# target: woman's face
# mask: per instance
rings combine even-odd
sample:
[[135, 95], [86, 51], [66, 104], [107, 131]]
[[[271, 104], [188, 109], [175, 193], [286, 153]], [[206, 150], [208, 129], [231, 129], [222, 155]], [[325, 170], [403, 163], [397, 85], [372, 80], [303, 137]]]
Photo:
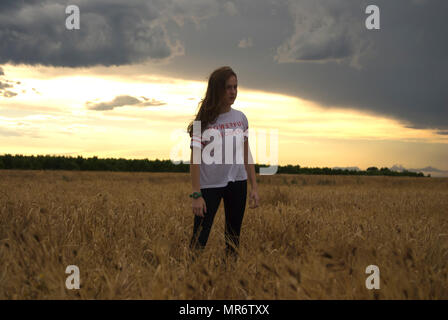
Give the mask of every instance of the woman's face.
[[226, 103], [226, 105], [232, 105], [234, 102], [236, 98], [237, 94], [237, 79], [236, 77], [232, 75], [226, 82], [225, 89], [225, 94], [224, 98]]

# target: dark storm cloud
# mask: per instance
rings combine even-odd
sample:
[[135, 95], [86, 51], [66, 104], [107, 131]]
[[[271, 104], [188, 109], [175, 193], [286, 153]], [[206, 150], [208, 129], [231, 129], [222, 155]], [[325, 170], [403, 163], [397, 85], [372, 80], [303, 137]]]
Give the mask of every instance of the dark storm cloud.
[[[215, 3], [204, 0], [185, 1], [167, 0], [154, 0], [150, 1], [136, 0], [67, 0], [45, 1], [1, 1], [0, 8], [0, 63], [7, 62], [71, 67], [101, 65], [122, 65], [140, 62], [150, 59], [161, 61], [184, 53], [181, 43], [166, 33], [165, 23], [170, 20], [182, 23], [187, 19], [199, 22], [217, 9]], [[77, 5], [80, 10], [80, 30], [67, 30], [65, 21], [68, 16], [65, 12], [67, 5]]]
[[[277, 55], [284, 58], [284, 65], [297, 70], [297, 75], [302, 74], [289, 90], [303, 93], [302, 96], [329, 106], [347, 106], [393, 117], [404, 121], [409, 128], [448, 128], [448, 95], [444, 85], [448, 82], [448, 43], [446, 39], [448, 2], [435, 0], [427, 1], [374, 1], [380, 9], [381, 30], [366, 30], [364, 23], [366, 17], [365, 10], [370, 1], [326, 1], [292, 1], [290, 6], [295, 26], [294, 32], [283, 45], [278, 48]], [[320, 63], [304, 63], [307, 60]], [[339, 61], [329, 63], [332, 59]]]
[[[176, 76], [204, 80], [216, 66], [229, 65], [238, 73], [240, 86], [282, 93], [314, 101], [328, 108], [339, 107], [359, 110], [400, 120], [406, 127], [419, 128], [448, 129], [448, 90], [444, 89], [448, 81], [448, 43], [446, 39], [448, 2], [440, 0], [422, 1], [399, 0], [393, 1], [378, 0], [373, 3], [380, 8], [380, 30], [366, 30], [365, 23], [367, 16], [365, 10], [372, 2], [363, 0], [243, 1], [234, 1], [237, 13], [234, 17], [220, 15], [207, 23], [207, 32], [199, 32], [191, 27], [182, 29], [182, 37], [190, 40], [185, 43], [186, 56], [176, 58], [172, 64], [163, 67], [152, 66], [152, 69]], [[249, 48], [238, 47], [240, 40], [252, 38], [253, 45]]]
[[143, 97], [143, 101], [131, 96], [125, 95], [115, 97], [112, 101], [96, 103], [88, 101], [86, 103], [86, 107], [91, 110], [103, 111], [106, 110], [112, 110], [115, 108], [125, 106], [137, 106], [141, 107], [152, 106], [158, 106], [165, 105], [166, 103], [158, 101], [154, 99], [150, 100], [149, 98]]
[[[365, 111], [403, 121], [406, 127], [438, 129], [441, 133], [448, 129], [448, 92], [444, 87], [448, 81], [448, 43], [446, 39], [448, 2], [443, 0], [377, 0], [373, 2], [365, 0], [241, 0], [227, 1], [191, 0], [125, 1], [112, 0], [58, 1], [1, 1], [0, 6], [0, 63], [8, 62], [65, 66], [116, 65], [168, 59], [164, 64], [151, 63], [145, 71], [204, 81], [212, 70], [223, 65], [231, 65], [239, 76], [240, 86], [287, 94], [314, 101], [326, 107], [342, 107]], [[66, 4], [77, 4], [81, 11], [81, 31], [69, 31], [65, 29], [65, 8]], [[375, 3], [380, 9], [381, 30], [365, 29], [366, 7]]]
[[307, 0], [305, 1], [292, 1], [288, 2], [288, 6], [294, 25], [294, 31], [282, 45], [277, 48], [277, 54], [274, 59], [280, 63], [297, 62], [319, 62], [342, 61], [345, 59], [351, 59], [356, 67], [356, 59], [365, 52], [368, 43], [361, 35], [365, 28], [362, 22], [362, 6], [357, 6], [353, 1], [343, 1], [325, 0], [317, 1]]

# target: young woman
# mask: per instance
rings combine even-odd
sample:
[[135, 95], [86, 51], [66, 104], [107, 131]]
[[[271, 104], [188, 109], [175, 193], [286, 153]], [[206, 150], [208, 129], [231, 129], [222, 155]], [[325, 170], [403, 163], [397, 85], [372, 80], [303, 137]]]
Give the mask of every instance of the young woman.
[[[239, 245], [240, 232], [246, 205], [247, 189], [247, 179], [251, 187], [249, 198], [250, 202], [250, 208], [255, 208], [259, 206], [259, 198], [256, 181], [254, 163], [249, 164], [250, 154], [248, 140], [248, 121], [244, 113], [231, 107], [237, 97], [237, 77], [234, 71], [229, 67], [225, 66], [213, 71], [209, 78], [205, 98], [201, 100], [200, 107], [194, 121], [190, 123], [187, 130], [191, 138], [191, 145], [190, 171], [192, 182], [192, 206], [194, 218], [193, 234], [190, 243], [190, 247], [195, 253], [199, 249], [204, 249], [210, 233], [215, 215], [223, 198], [225, 217], [225, 230], [226, 256], [231, 255], [236, 259]], [[202, 134], [208, 129], [218, 130], [222, 138], [222, 162], [207, 164], [211, 161], [204, 161], [206, 147], [210, 143], [215, 139]], [[234, 139], [235, 135], [229, 135], [229, 132], [244, 132], [244, 162], [235, 160], [237, 139], [233, 140], [233, 159], [229, 164], [224, 153], [229, 152], [224, 139]], [[202, 154], [202, 160], [197, 161], [194, 152]], [[200, 130], [192, 125], [200, 123]]]

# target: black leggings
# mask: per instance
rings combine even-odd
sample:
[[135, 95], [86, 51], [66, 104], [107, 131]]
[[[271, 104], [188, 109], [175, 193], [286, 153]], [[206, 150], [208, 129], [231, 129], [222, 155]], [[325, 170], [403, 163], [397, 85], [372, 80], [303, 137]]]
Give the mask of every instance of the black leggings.
[[225, 232], [226, 254], [231, 253], [237, 255], [235, 248], [239, 248], [239, 237], [246, 204], [247, 192], [247, 180], [230, 182], [224, 187], [200, 189], [206, 204], [206, 211], [204, 217], [194, 216], [194, 220], [193, 235], [190, 242], [190, 249], [204, 249], [206, 245], [211, 229], [215, 215], [219, 207], [222, 198], [224, 199], [225, 219]]

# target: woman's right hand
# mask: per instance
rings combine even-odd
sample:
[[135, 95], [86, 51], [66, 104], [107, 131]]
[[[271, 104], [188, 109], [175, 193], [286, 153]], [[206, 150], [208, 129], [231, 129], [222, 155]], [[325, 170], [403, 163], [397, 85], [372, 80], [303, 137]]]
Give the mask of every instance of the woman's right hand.
[[193, 213], [198, 216], [200, 217], [204, 217], [204, 213], [206, 212], [206, 207], [205, 200], [202, 198], [204, 197], [200, 197], [196, 199], [193, 198], [192, 201], [192, 205]]

